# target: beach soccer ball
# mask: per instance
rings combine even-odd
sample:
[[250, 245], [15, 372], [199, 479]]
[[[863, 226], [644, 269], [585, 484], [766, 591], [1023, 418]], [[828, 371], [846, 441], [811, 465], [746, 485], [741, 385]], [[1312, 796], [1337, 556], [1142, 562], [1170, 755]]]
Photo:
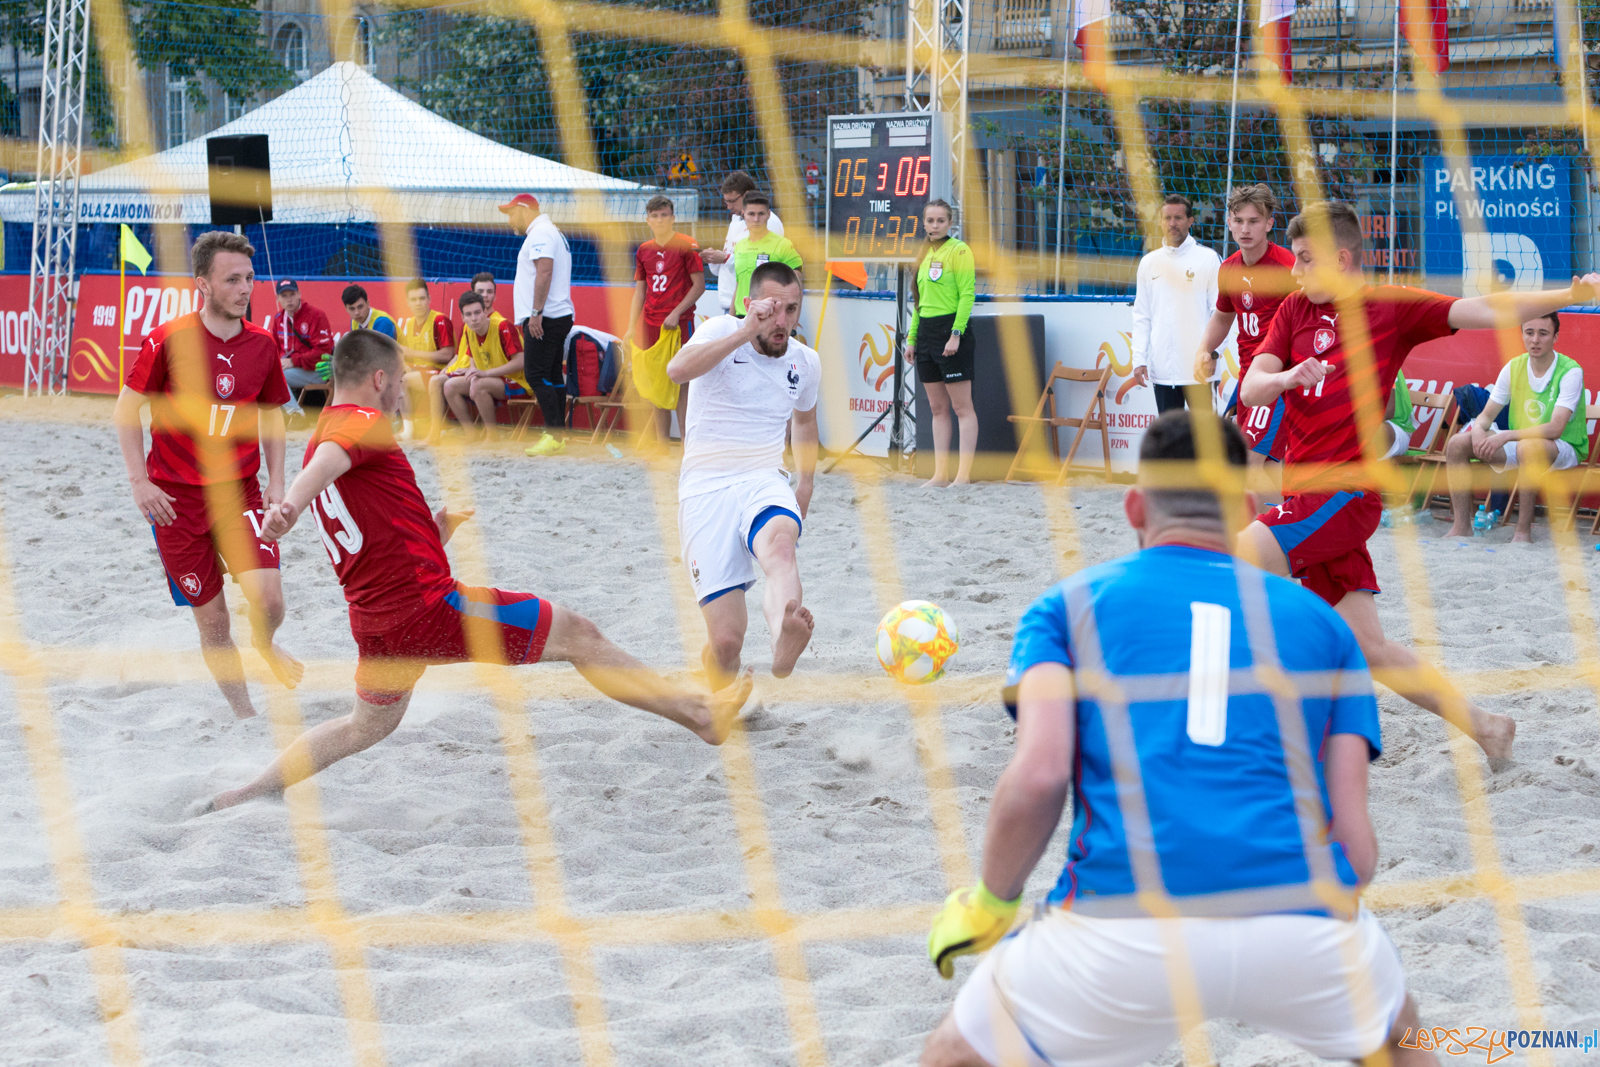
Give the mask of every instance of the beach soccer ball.
[[884, 615], [877, 632], [877, 657], [885, 672], [893, 679], [904, 684], [928, 684], [943, 677], [948, 662], [959, 649], [959, 636], [955, 624], [938, 605], [924, 601], [905, 601]]

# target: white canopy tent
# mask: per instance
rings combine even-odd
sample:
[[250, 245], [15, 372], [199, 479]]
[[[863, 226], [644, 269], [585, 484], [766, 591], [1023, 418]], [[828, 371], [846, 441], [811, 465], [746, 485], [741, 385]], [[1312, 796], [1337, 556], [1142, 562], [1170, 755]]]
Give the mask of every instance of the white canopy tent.
[[[692, 218], [698, 213], [698, 193], [686, 190], [663, 190], [587, 171], [501, 145], [436, 115], [352, 63], [340, 61], [291, 90], [206, 136], [265, 134], [269, 137], [274, 222], [308, 224], [383, 222], [410, 224], [498, 224], [504, 219], [495, 207], [519, 192], [532, 192], [555, 221], [568, 224], [591, 220], [642, 222], [646, 200], [659, 193], [673, 198], [678, 214]], [[85, 176], [80, 182], [80, 223], [157, 222], [204, 224], [210, 223], [205, 136], [159, 153]], [[30, 182], [0, 188], [0, 220], [32, 223], [35, 195]]]

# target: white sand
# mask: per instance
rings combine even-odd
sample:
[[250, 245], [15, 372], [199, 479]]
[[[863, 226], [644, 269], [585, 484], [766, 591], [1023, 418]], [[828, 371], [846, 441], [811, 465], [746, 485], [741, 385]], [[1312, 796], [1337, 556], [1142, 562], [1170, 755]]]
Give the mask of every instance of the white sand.
[[[266, 719], [235, 723], [212, 683], [160, 684], [118, 649], [197, 649], [193, 621], [168, 598], [150, 534], [131, 507], [104, 403], [57, 404], [51, 423], [17, 419], [19, 400], [0, 400], [0, 516], [23, 633], [54, 664], [100, 663], [103, 676], [59, 678], [48, 692], [97, 904], [103, 911], [258, 911], [306, 903], [285, 804], [259, 803], [193, 821], [182, 817], [186, 803], [251, 775], [274, 751]], [[783, 906], [794, 913], [936, 905], [947, 889], [910, 716], [886, 682], [861, 683], [859, 702], [805, 697], [807, 676], [870, 674], [879, 601], [866, 548], [882, 517], [864, 511], [854, 477], [821, 477], [800, 554], [817, 635], [791, 684], [766, 679], [763, 707], [745, 722]], [[742, 911], [753, 898], [721, 755], [679, 729], [601, 699], [539, 700], [553, 667], [518, 673], [568, 910], [582, 917], [634, 913], [643, 934], [662, 911]], [[318, 780], [339, 900], [353, 916], [478, 915], [536, 905], [493, 701], [467, 668], [434, 671], [397, 734]], [[1443, 725], [1392, 696], [1383, 698], [1386, 753], [1374, 771], [1372, 804], [1384, 857], [1378, 887], [1469, 872], [1475, 847], [1488, 847], [1511, 876], [1580, 871], [1600, 885], [1600, 723], [1594, 691], [1524, 689], [1483, 700], [1519, 719], [1518, 764], [1488, 786], [1495, 841], [1469, 841]], [[470, 491], [493, 583], [542, 593], [587, 613], [618, 642], [664, 670], [680, 669], [703, 635], [678, 635], [672, 581], [676, 544], [664, 546], [645, 468], [605, 457], [530, 460], [505, 449], [472, 462]], [[961, 680], [999, 676], [1018, 615], [1058, 574], [1039, 490], [997, 485], [933, 494], [893, 478], [886, 491], [903, 593], [941, 602], [961, 625], [964, 643], [941, 713], [970, 855], [975, 861], [991, 788], [1009, 753], [1011, 728], [992, 691]], [[140, 1050], [149, 1064], [328, 1064], [349, 1062], [351, 1041], [329, 950], [316, 940], [123, 948]], [[577, 1064], [581, 1061], [564, 963], [550, 940], [371, 947], [365, 957], [391, 1064]], [[592, 953], [616, 1064], [796, 1063], [772, 946], [759, 938], [663, 945], [607, 944]], [[1446, 666], [1459, 671], [1571, 664], [1576, 653], [1551, 546], [1441, 542], [1442, 525], [1419, 527]], [[808, 942], [802, 951], [829, 1064], [910, 1063], [955, 992], [925, 961], [921, 933]], [[1495, 911], [1479, 899], [1385, 910], [1426, 1020], [1437, 1026], [1518, 1027]], [[84, 951], [72, 940], [0, 940], [0, 1064], [98, 1064], [109, 1055]], [[1544, 1025], [1587, 1032], [1600, 1024], [1600, 895], [1533, 899], [1521, 911]], [[0, 673], [0, 909], [46, 908], [60, 901], [12, 681]], [[313, 530], [297, 529], [286, 542], [284, 643], [309, 661], [353, 659], [341, 595]], [[1071, 512], [1087, 563], [1131, 550], [1116, 490], [1078, 489]], [[1213, 1046], [1226, 1067], [1312, 1062], [1290, 1045], [1227, 1023], [1212, 1025]], [[308, 722], [343, 713], [349, 702], [348, 667], [323, 667], [296, 694]], [[1374, 539], [1389, 632], [1410, 639], [1391, 533]], [[426, 493], [438, 500], [440, 480], [430, 456], [412, 453]], [[767, 663], [765, 626], [754, 620], [747, 648], [758, 669]], [[1059, 840], [1033, 880], [1036, 896], [1059, 870]], [[1592, 588], [1600, 563], [1585, 537], [1584, 575]], [[1597, 1062], [1571, 1051], [1554, 1063]], [[262, 708], [273, 688], [252, 686]], [[289, 448], [296, 470], [304, 433]]]

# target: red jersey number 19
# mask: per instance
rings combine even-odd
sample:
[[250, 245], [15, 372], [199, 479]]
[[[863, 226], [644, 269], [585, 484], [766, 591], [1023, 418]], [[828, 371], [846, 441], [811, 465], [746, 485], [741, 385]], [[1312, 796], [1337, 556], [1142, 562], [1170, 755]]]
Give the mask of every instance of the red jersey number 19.
[[335, 566], [343, 560], [339, 549], [352, 556], [362, 549], [364, 537], [345, 504], [335, 484], [327, 487], [312, 503], [312, 509], [318, 532]]

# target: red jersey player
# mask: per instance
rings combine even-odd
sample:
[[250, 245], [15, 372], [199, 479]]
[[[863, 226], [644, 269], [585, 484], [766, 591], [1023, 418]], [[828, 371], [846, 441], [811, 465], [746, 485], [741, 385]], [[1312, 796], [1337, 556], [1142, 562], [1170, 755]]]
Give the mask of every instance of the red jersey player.
[[[1238, 380], [1241, 385], [1257, 350], [1266, 336], [1280, 303], [1298, 288], [1290, 271], [1295, 262], [1293, 252], [1270, 241], [1278, 205], [1273, 189], [1264, 183], [1234, 189], [1228, 204], [1230, 233], [1240, 249], [1224, 261], [1219, 271], [1217, 305], [1202, 337], [1200, 359], [1211, 364], [1211, 353], [1217, 349], [1237, 321]], [[1237, 403], [1235, 417], [1251, 448], [1248, 458], [1252, 469], [1258, 472], [1268, 460], [1283, 462], [1282, 399], [1269, 407], [1249, 407]], [[1208, 378], [1215, 366], [1205, 366]]]
[[[1363, 239], [1358, 217], [1347, 204], [1326, 201], [1292, 220], [1287, 232], [1296, 258], [1293, 272], [1302, 289], [1283, 301], [1240, 389], [1240, 404], [1268, 407], [1282, 397], [1285, 404], [1284, 503], [1262, 515], [1241, 534], [1241, 555], [1276, 573], [1296, 577], [1331, 604], [1350, 625], [1372, 670], [1409, 673], [1388, 683], [1407, 698], [1470, 732], [1495, 767], [1510, 759], [1515, 723], [1474, 706], [1432, 666], [1385, 636], [1373, 598], [1379, 589], [1366, 543], [1379, 524], [1383, 501], [1360, 472], [1340, 466], [1362, 463], [1364, 454], [1350, 380], [1364, 362], [1374, 375], [1372, 425], [1380, 426], [1398, 373], [1414, 345], [1463, 329], [1496, 328], [1503, 312], [1511, 322], [1521, 322], [1593, 298], [1600, 275], [1589, 275], [1563, 290], [1456, 299], [1420, 290], [1366, 284], [1361, 262]], [[1351, 363], [1346, 344], [1364, 336], [1367, 360]], [[1312, 234], [1331, 234], [1333, 258], [1316, 249]], [[1365, 454], [1382, 457], [1382, 443], [1373, 440]]]
[[398, 344], [383, 335], [364, 330], [345, 335], [334, 349], [333, 393], [308, 446], [304, 468], [263, 528], [266, 540], [280, 539], [308, 507], [344, 591], [359, 655], [354, 711], [309, 729], [252, 783], [213, 797], [207, 809], [225, 808], [259, 796], [273, 794], [386, 737], [400, 723], [415, 685], [428, 665], [468, 661], [521, 664], [550, 660], [569, 661], [602, 693], [682, 725], [713, 745], [722, 743], [753, 684], [749, 671], [709, 699], [677, 688], [611, 643], [590, 620], [536, 595], [462, 585], [453, 578], [444, 545], [467, 515], [429, 509], [389, 422], [403, 387], [404, 366]]
[[[658, 339], [662, 328], [680, 327], [682, 343], [687, 344], [693, 334], [695, 305], [705, 290], [704, 266], [697, 244], [692, 238], [674, 231], [675, 213], [673, 202], [665, 196], [655, 196], [646, 205], [647, 221], [653, 237], [638, 248], [636, 255], [636, 286], [629, 317], [629, 335], [640, 350], [651, 348]], [[656, 426], [659, 440], [666, 441], [670, 430], [670, 414], [659, 409], [656, 413]], [[688, 389], [680, 386], [678, 408], [680, 430], [684, 426]]]
[[[264, 498], [257, 477], [264, 451], [268, 478], [265, 504], [275, 507], [284, 492], [284, 417], [280, 408], [290, 397], [273, 335], [246, 320], [254, 279], [251, 244], [237, 234], [210, 231], [195, 242], [190, 256], [203, 303], [199, 311], [168, 322], [147, 339], [117, 400], [114, 419], [136, 506], [152, 527], [175, 604], [193, 608], [206, 662], [238, 718], [254, 716], [239, 654], [233, 643], [219, 557], [247, 596], [253, 643], [282, 683], [293, 688], [301, 678], [304, 667], [272, 641], [285, 615], [277, 548], [260, 537]], [[146, 458], [139, 409], [148, 401], [152, 409], [152, 448]]]

